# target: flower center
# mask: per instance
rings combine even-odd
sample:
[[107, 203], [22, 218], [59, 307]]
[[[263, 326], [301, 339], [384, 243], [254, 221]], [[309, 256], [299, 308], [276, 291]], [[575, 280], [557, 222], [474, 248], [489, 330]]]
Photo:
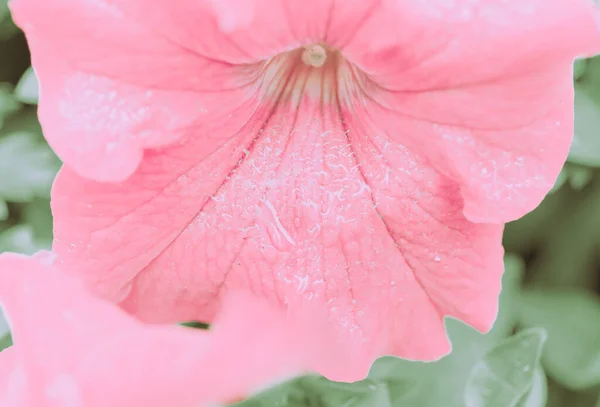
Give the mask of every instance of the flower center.
[[259, 93], [263, 99], [279, 102], [290, 102], [296, 104], [304, 102], [316, 102], [323, 105], [330, 105], [349, 104], [350, 96], [355, 97], [362, 94], [368, 81], [367, 77], [361, 70], [345, 59], [339, 51], [322, 44], [314, 44], [281, 53], [259, 64], [258, 69], [254, 69], [254, 78], [259, 87]]
[[323, 46], [319, 45], [313, 45], [306, 48], [305, 49], [302, 54], [302, 60], [306, 65], [311, 66], [317, 68], [321, 67], [325, 64], [327, 57], [327, 50]]

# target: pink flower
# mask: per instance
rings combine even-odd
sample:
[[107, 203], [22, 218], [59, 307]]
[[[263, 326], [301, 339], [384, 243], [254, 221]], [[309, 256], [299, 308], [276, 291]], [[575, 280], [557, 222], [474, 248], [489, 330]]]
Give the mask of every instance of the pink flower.
[[[495, 320], [502, 270], [501, 225], [532, 210], [550, 189], [566, 157], [573, 128], [572, 60], [600, 51], [600, 18], [592, 0], [432, 0], [416, 1], [373, 0], [353, 1], [315, 0], [195, 0], [13, 0], [14, 17], [27, 33], [41, 85], [40, 118], [49, 142], [66, 163], [54, 186], [55, 247], [65, 268], [78, 272], [94, 291], [147, 322], [212, 321], [224, 294], [232, 290], [250, 290], [286, 310], [291, 321], [308, 304], [329, 318], [337, 333], [329, 342], [352, 344], [356, 363], [342, 378], [360, 379], [376, 356], [386, 354], [429, 361], [449, 352], [442, 317], [454, 316], [485, 332]], [[320, 372], [339, 380], [333, 364]]]
[[[274, 380], [307, 370], [311, 364], [309, 360], [317, 355], [311, 345], [316, 342], [292, 327], [287, 326], [279, 311], [247, 295], [240, 294], [230, 297], [211, 331], [203, 331], [172, 325], [164, 326], [146, 325], [134, 319], [112, 304], [91, 296], [78, 281], [35, 259], [3, 254], [0, 258], [0, 299], [11, 323], [15, 345], [0, 354], [0, 405], [4, 407], [128, 407], [203, 406], [210, 402], [224, 402], [239, 398]], [[319, 358], [329, 358], [326, 353]]]

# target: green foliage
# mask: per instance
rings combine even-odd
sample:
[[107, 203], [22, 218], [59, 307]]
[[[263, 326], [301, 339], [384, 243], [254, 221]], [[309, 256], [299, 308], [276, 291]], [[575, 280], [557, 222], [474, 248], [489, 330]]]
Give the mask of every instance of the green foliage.
[[275, 386], [256, 396], [235, 404], [236, 407], [264, 407], [268, 406], [277, 407], [359, 407], [366, 406], [389, 407], [397, 405], [398, 399], [392, 399], [391, 386], [400, 386], [405, 394], [411, 394], [411, 387], [409, 383], [391, 383], [387, 381], [368, 379], [352, 384], [332, 382], [318, 376], [306, 376], [297, 378], [277, 386]]
[[596, 57], [591, 59], [578, 61], [575, 65], [575, 74], [577, 81], [575, 84], [575, 133], [569, 156], [569, 161], [587, 166], [596, 167], [600, 167], [600, 57]]
[[543, 359], [547, 371], [555, 380], [572, 389], [581, 389], [600, 384], [600, 299], [590, 293], [583, 291], [536, 290], [524, 293], [521, 303], [521, 321], [523, 325], [542, 327], [548, 332], [549, 337]]
[[44, 144], [38, 135], [28, 132], [15, 132], [0, 139], [0, 173], [4, 175], [0, 183], [0, 197], [6, 201], [19, 202], [28, 202], [37, 197], [48, 197], [50, 193], [50, 186], [60, 166], [60, 162], [46, 144]]
[[367, 406], [390, 407], [401, 405], [415, 406], [417, 393], [412, 382], [408, 381], [400, 381], [392, 379], [368, 379], [355, 383], [350, 384], [346, 383], [332, 382], [320, 376], [307, 376], [297, 378], [269, 389], [256, 396], [235, 404], [235, 407], [346, 407], [363, 407]]
[[3, 315], [2, 309], [0, 307], [0, 351], [1, 351], [11, 346], [12, 346], [12, 337], [9, 331], [8, 323], [4, 320]]
[[546, 376], [541, 366], [537, 366], [534, 372], [531, 388], [528, 395], [527, 395], [519, 402], [518, 407], [542, 407], [546, 406], [547, 401], [548, 387]]
[[589, 167], [568, 162], [567, 162], [562, 169], [552, 191], [555, 192], [565, 185], [569, 185], [574, 190], [581, 190], [588, 185], [594, 176], [594, 171]]
[[0, 0], [0, 41], [6, 40], [18, 33], [18, 29], [17, 28], [12, 21], [9, 10], [8, 5], [8, 0]]
[[180, 324], [180, 325], [191, 328], [196, 329], [206, 330], [210, 328], [209, 324], [204, 323], [195, 321], [191, 321], [193, 322], [185, 322]]
[[477, 362], [470, 373], [465, 392], [465, 401], [466, 407], [517, 407], [532, 403], [526, 397], [532, 388], [542, 351], [543, 345], [547, 337], [545, 331], [538, 329], [532, 329], [520, 333], [496, 346]]
[[584, 74], [587, 67], [587, 59], [577, 59], [574, 64], [573, 75], [575, 80], [578, 80]]
[[23, 75], [17, 85], [14, 92], [16, 99], [23, 103], [32, 104], [37, 104], [39, 96], [39, 85], [35, 73], [31, 67], [23, 74]]
[[17, 102], [12, 93], [12, 86], [8, 84], [0, 84], [0, 130], [4, 122], [5, 118], [16, 112], [20, 108], [20, 104]]
[[18, 225], [5, 229], [0, 236], [0, 252], [14, 252], [26, 254], [33, 254], [39, 250], [47, 247], [36, 244], [34, 233], [30, 225], [22, 224], [23, 225]]
[[50, 248], [52, 237], [52, 220], [49, 201], [51, 184], [61, 164], [44, 139], [38, 122], [35, 108], [28, 107], [22, 103], [34, 103], [37, 96], [37, 84], [32, 69], [26, 71], [16, 87], [10, 84], [0, 84], [0, 252], [9, 251], [31, 254], [41, 249]]
[[13, 342], [12, 341], [12, 336], [9, 334], [3, 335], [5, 336], [0, 337], [0, 351], [1, 351], [11, 346], [12, 346]]
[[568, 159], [572, 162], [584, 165], [596, 167], [600, 166], [600, 105], [593, 99], [592, 94], [593, 90], [576, 84], [575, 103], [575, 133]]

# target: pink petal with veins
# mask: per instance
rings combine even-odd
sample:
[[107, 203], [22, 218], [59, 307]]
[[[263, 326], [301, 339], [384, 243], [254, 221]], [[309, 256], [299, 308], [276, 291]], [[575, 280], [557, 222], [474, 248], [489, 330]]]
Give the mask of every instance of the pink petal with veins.
[[[255, 297], [244, 293], [236, 293], [226, 300], [219, 316], [208, 332], [177, 326], [146, 325], [127, 315], [114, 305], [91, 296], [77, 280], [33, 258], [5, 254], [0, 257], [0, 299], [9, 318], [15, 345], [0, 354], [0, 404], [4, 407], [61, 407], [200, 406], [237, 399], [278, 380], [303, 372], [335, 356], [336, 350], [315, 349], [313, 345], [321, 342], [287, 323], [282, 314]], [[243, 334], [244, 342], [238, 342]]]
[[[552, 186], [569, 149], [573, 122], [571, 63], [575, 57], [600, 51], [599, 9], [589, 0], [529, 0], [391, 1], [246, 0], [238, 2], [107, 0], [69, 4], [64, 0], [45, 0], [41, 9], [36, 0], [14, 0], [13, 7], [33, 46], [34, 64], [42, 83], [41, 115], [47, 137], [66, 163], [54, 186], [55, 246], [62, 265], [83, 277], [94, 292], [121, 305], [127, 311], [147, 321], [213, 320], [225, 293], [245, 289], [263, 297], [294, 319], [297, 308], [328, 317], [335, 332], [328, 344], [349, 344], [359, 357], [344, 379], [364, 377], [369, 362], [383, 353], [430, 361], [449, 351], [442, 317], [454, 316], [486, 332], [495, 319], [502, 268], [501, 226], [533, 209]], [[56, 106], [69, 105], [96, 88], [83, 80], [65, 95], [65, 83], [81, 74], [100, 76], [118, 91], [113, 103], [91, 97], [89, 107], [68, 116], [53, 113]], [[90, 131], [86, 114], [111, 118], [110, 112], [135, 111], [136, 101], [150, 111], [146, 121], [107, 126], [125, 131]], [[55, 73], [57, 60], [45, 57], [43, 49], [56, 49], [73, 70], [61, 76]], [[107, 159], [106, 150], [115, 137], [124, 145], [118, 159]], [[321, 373], [340, 379], [334, 364], [321, 366]], [[144, 90], [160, 90], [156, 99], [144, 99]], [[49, 15], [69, 22], [55, 27]], [[59, 130], [76, 126], [78, 135]], [[67, 149], [88, 149], [88, 156]]]

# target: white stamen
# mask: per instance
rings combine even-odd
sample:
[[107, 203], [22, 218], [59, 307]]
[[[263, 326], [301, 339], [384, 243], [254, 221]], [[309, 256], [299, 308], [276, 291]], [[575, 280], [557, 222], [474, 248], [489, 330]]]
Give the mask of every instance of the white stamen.
[[321, 67], [325, 64], [327, 57], [327, 52], [323, 46], [319, 45], [313, 45], [304, 49], [302, 56], [302, 61], [307, 65], [317, 68]]

